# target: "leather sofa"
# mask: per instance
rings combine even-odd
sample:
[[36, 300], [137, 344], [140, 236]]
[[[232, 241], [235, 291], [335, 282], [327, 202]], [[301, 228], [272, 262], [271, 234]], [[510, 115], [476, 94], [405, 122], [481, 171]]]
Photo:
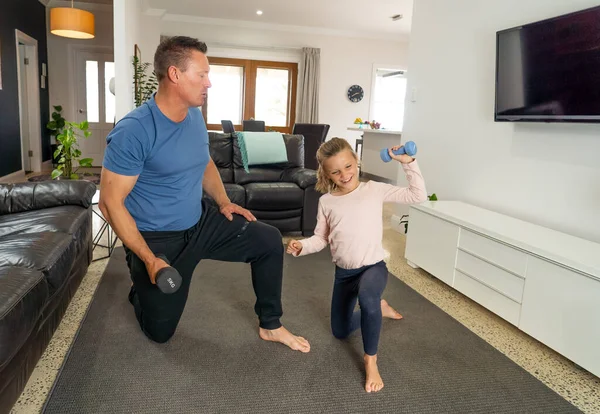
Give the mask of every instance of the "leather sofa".
[[321, 194], [315, 190], [316, 178], [316, 171], [304, 168], [304, 139], [302, 135], [283, 134], [288, 159], [287, 163], [248, 166], [248, 172], [244, 169], [241, 154], [235, 134], [210, 131], [209, 136], [210, 154], [218, 169], [228, 195], [233, 202], [250, 210], [258, 220], [275, 226], [283, 233], [300, 232], [305, 236], [312, 236], [316, 223], [318, 201]]
[[92, 259], [92, 218], [91, 203], [97, 187], [88, 181], [63, 180], [44, 182], [0, 185], [0, 413], [9, 412], [24, 388], [33, 370], [58, 326]]

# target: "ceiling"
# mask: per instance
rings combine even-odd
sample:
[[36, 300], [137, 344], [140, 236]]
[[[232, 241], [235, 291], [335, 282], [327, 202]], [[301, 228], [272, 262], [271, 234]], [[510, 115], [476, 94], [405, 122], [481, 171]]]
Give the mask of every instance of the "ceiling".
[[[326, 29], [340, 32], [373, 35], [380, 37], [401, 38], [409, 36], [412, 17], [413, 0], [244, 0], [145, 0], [145, 8], [156, 15], [168, 14], [170, 19], [184, 18], [189, 20], [192, 16], [200, 18], [220, 19], [248, 22], [257, 25], [280, 25]], [[404, 18], [393, 22], [390, 17], [400, 13]], [[262, 17], [255, 14], [258, 9], [263, 11]], [[112, 0], [96, 0], [106, 2]]]

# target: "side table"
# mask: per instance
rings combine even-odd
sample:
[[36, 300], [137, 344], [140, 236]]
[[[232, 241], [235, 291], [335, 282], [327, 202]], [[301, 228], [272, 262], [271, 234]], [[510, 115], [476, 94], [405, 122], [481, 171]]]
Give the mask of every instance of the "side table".
[[[100, 191], [96, 190], [95, 194], [92, 200], [92, 211], [95, 216], [99, 218], [102, 224], [97, 232], [93, 236], [93, 252], [98, 247], [106, 248], [108, 251], [107, 255], [100, 257], [94, 258], [93, 261], [109, 258], [113, 252], [118, 238], [109, 224], [102, 214], [98, 207]], [[100, 244], [101, 239], [104, 237], [105, 233], [107, 234], [107, 244]], [[92, 221], [92, 232], [94, 226]]]

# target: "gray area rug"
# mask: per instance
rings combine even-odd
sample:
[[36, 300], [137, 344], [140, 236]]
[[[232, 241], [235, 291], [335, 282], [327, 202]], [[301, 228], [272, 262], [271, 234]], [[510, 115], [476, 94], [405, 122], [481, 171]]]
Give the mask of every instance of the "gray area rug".
[[311, 340], [312, 351], [308, 354], [294, 352], [281, 345], [260, 340], [257, 334], [257, 321], [253, 311], [254, 298], [248, 265], [203, 261], [196, 270], [187, 306], [176, 334], [167, 344], [152, 343], [141, 332], [127, 298], [130, 283], [123, 248], [118, 248], [110, 260], [84, 321], [45, 407], [45, 413], [478, 413], [576, 413], [577, 409], [495, 349], [392, 275], [383, 296], [406, 317], [401, 321], [384, 320], [378, 363], [386, 386], [377, 394], [367, 394], [363, 387], [362, 344], [359, 331], [346, 341], [333, 339], [329, 327], [333, 269], [328, 251], [300, 258], [285, 257], [283, 325]]

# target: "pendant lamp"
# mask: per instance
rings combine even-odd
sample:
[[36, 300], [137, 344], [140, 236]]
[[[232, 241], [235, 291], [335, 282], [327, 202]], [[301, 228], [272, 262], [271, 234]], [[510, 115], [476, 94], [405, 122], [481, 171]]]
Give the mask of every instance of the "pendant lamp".
[[95, 37], [95, 26], [94, 15], [90, 12], [83, 10], [74, 8], [72, 0], [70, 8], [66, 7], [52, 8], [50, 11], [50, 30], [52, 34], [64, 37], [80, 39], [90, 39]]

